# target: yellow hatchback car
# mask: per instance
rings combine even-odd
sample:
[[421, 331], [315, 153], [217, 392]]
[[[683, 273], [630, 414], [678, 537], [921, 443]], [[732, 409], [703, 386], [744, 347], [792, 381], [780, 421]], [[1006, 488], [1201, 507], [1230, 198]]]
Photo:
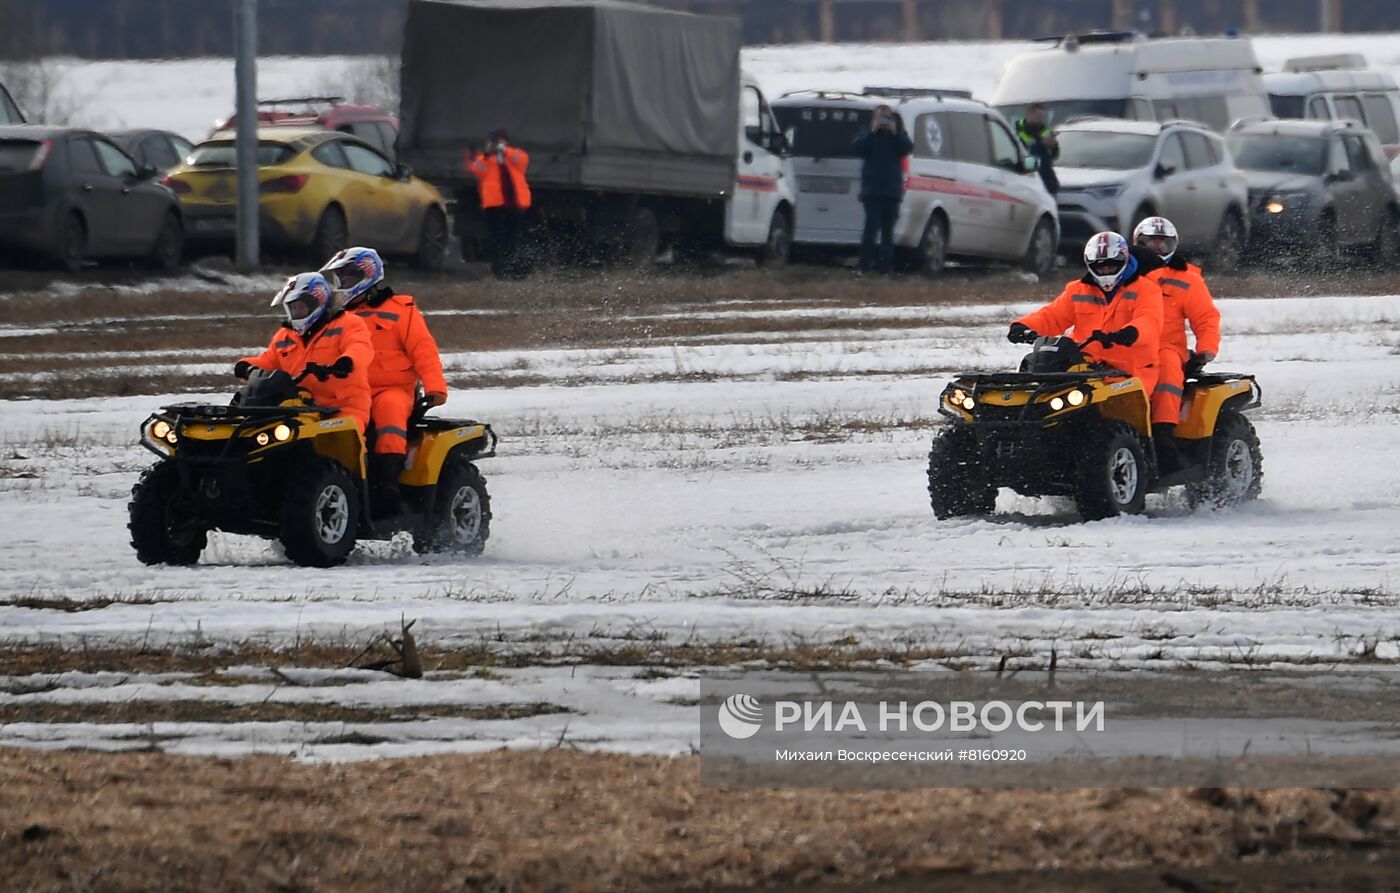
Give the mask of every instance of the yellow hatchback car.
[[[349, 134], [315, 129], [279, 127], [258, 129], [260, 240], [264, 245], [306, 252], [317, 266], [349, 244], [373, 247], [382, 254], [412, 257], [421, 269], [441, 270], [449, 241], [445, 203], [437, 188], [413, 176], [409, 166], [393, 164], [369, 144]], [[178, 195], [184, 208], [188, 243], [227, 243], [235, 238], [236, 164], [234, 132], [225, 130], [196, 146], [182, 165], [172, 169], [162, 182]]]

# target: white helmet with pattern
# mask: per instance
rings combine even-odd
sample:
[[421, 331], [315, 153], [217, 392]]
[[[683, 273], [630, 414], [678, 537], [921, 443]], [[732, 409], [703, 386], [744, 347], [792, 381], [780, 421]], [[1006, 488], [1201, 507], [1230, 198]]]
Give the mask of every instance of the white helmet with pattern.
[[1144, 248], [1159, 256], [1163, 262], [1168, 261], [1176, 252], [1179, 242], [1178, 232], [1172, 221], [1160, 216], [1152, 216], [1141, 221], [1133, 231], [1133, 244]]
[[273, 299], [271, 306], [281, 310], [285, 318], [285, 324], [299, 334], [303, 334], [331, 311], [333, 296], [331, 286], [321, 274], [307, 272], [289, 278], [283, 287]]
[[1105, 231], [1097, 233], [1087, 241], [1084, 251], [1084, 260], [1091, 276], [1106, 293], [1112, 291], [1120, 285], [1129, 268], [1131, 258], [1126, 240], [1116, 232]]

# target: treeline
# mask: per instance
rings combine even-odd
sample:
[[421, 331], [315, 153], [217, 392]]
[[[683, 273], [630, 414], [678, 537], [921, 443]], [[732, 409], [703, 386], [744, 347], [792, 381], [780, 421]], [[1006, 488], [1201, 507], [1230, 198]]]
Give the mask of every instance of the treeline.
[[[819, 0], [649, 0], [657, 6], [742, 17], [747, 44], [796, 42], [822, 39], [859, 40], [1022, 38], [1107, 27], [1132, 27], [1149, 32], [1193, 29], [1199, 33], [1217, 33], [1236, 26], [1258, 33], [1316, 30], [1320, 15], [1320, 0], [915, 0], [913, 21], [903, 0], [836, 0], [827, 6]], [[59, 54], [91, 58], [166, 58], [231, 55], [234, 0], [0, 0], [0, 61]], [[267, 55], [346, 55], [398, 52], [408, 0], [259, 0], [259, 53]], [[1336, 28], [1347, 31], [1400, 30], [1400, 2], [1372, 0], [1326, 0]]]

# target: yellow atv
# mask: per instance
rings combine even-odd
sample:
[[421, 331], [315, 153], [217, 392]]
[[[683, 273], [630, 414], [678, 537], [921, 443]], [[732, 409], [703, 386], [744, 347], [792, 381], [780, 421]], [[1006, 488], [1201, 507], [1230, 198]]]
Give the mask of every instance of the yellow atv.
[[194, 565], [206, 544], [207, 533], [214, 529], [280, 540], [289, 559], [302, 566], [331, 567], [343, 562], [359, 539], [387, 539], [400, 531], [412, 531], [415, 551], [480, 555], [489, 534], [490, 504], [484, 480], [473, 462], [495, 455], [496, 437], [488, 424], [425, 416], [427, 406], [420, 401], [410, 421], [408, 462], [399, 480], [405, 513], [379, 519], [370, 513], [364, 439], [351, 419], [335, 416], [339, 409], [314, 405], [287, 372], [254, 370], [229, 406], [188, 403], [169, 405], [150, 416], [141, 427], [141, 444], [161, 458], [133, 487], [128, 526], [138, 559], [147, 564]]
[[952, 421], [933, 438], [928, 467], [928, 493], [938, 519], [992, 513], [999, 486], [1030, 496], [1059, 495], [1072, 497], [1083, 519], [1089, 520], [1142, 511], [1147, 494], [1184, 484], [1189, 503], [1221, 506], [1257, 498], [1262, 483], [1262, 459], [1258, 437], [1243, 412], [1260, 405], [1261, 391], [1253, 376], [1233, 373], [1190, 375], [1186, 383], [1182, 420], [1175, 430], [1175, 463], [1163, 468], [1152, 435], [1148, 395], [1137, 377], [1086, 362], [1081, 345], [1066, 337], [1037, 338], [1018, 373], [961, 373], [943, 390], [938, 411]]

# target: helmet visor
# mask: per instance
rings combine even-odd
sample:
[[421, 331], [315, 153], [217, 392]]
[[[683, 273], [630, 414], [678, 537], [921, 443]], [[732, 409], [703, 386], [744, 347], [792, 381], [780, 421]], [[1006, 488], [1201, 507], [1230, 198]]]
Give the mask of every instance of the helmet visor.
[[1147, 250], [1160, 256], [1166, 257], [1174, 254], [1178, 241], [1177, 237], [1152, 234], [1145, 234], [1139, 237], [1138, 244]]
[[318, 308], [319, 303], [315, 297], [309, 294], [301, 294], [283, 303], [288, 320], [296, 321], [306, 319]]
[[347, 263], [343, 265], [328, 271], [326, 275], [333, 288], [337, 290], [349, 290], [364, 281], [366, 276], [359, 263]]
[[1124, 268], [1126, 261], [1121, 258], [1105, 258], [1088, 263], [1088, 267], [1090, 272], [1097, 276], [1116, 276]]

